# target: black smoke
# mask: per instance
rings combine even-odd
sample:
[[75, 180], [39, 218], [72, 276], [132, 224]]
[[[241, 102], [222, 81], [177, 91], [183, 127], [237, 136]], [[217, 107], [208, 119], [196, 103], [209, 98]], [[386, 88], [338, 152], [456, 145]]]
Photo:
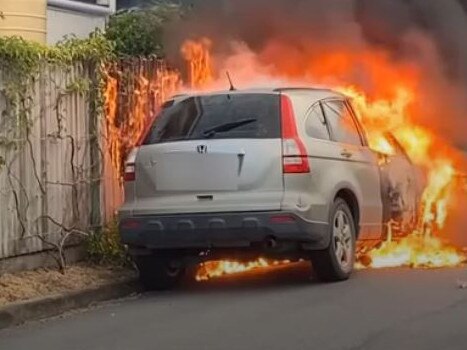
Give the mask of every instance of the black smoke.
[[[425, 75], [423, 83], [427, 88], [426, 100], [419, 102], [427, 104], [427, 113], [442, 114], [441, 119], [447, 121], [436, 124], [444, 135], [455, 135], [456, 144], [467, 144], [467, 50], [467, 0], [203, 0], [195, 3], [190, 14], [182, 21], [174, 24], [167, 32], [167, 44], [169, 56], [174, 59], [179, 56], [179, 48], [183, 40], [203, 36], [212, 38], [218, 51], [228, 50], [228, 43], [234, 40], [244, 42], [253, 52], [260, 52], [272, 39], [281, 41], [298, 51], [308, 49], [312, 44], [316, 50], [328, 49], [343, 43], [357, 51], [365, 46], [373, 46], [388, 52], [395, 61], [418, 63]], [[435, 49], [426, 50], [426, 42]], [[437, 98], [441, 101], [434, 103]]]
[[397, 0], [355, 0], [355, 18], [360, 25], [365, 39], [371, 43], [383, 45], [390, 50], [399, 50], [401, 39], [411, 31], [419, 30], [432, 39], [442, 59], [444, 72], [451, 80], [458, 81], [467, 88], [467, 0], [461, 0]]

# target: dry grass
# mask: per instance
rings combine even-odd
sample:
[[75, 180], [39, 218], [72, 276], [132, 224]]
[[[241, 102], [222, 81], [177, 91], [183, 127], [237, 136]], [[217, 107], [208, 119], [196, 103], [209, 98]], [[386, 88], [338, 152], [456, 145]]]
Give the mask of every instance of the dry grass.
[[0, 277], [0, 307], [10, 303], [52, 295], [94, 288], [112, 282], [117, 282], [135, 274], [133, 271], [127, 269], [111, 267], [86, 265], [84, 264], [68, 267], [65, 275], [53, 269], [40, 269], [32, 271], [27, 271], [14, 274], [5, 274]]

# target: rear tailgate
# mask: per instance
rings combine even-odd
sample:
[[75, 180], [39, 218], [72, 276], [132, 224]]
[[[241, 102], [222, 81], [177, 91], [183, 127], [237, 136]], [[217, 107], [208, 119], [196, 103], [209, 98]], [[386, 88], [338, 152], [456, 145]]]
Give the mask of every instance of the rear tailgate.
[[138, 152], [135, 163], [136, 179], [132, 185], [134, 194], [129, 205], [135, 215], [213, 212], [257, 211], [280, 210], [283, 193], [282, 162], [282, 146], [280, 126], [280, 98], [278, 94], [234, 93], [190, 97], [164, 110]]

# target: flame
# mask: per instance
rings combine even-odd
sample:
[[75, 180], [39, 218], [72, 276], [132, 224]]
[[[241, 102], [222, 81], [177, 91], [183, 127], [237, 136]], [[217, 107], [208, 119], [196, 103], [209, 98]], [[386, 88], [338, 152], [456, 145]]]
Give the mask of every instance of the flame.
[[[165, 101], [180, 90], [182, 82], [180, 73], [169, 68], [159, 60], [142, 60], [140, 61], [130, 62], [126, 65], [115, 65], [107, 67], [106, 72], [107, 83], [104, 92], [105, 103], [104, 107], [105, 113], [107, 150], [110, 155], [116, 178], [121, 182], [124, 162], [131, 149], [137, 146], [149, 125], [158, 112], [160, 106]], [[131, 79], [123, 77], [130, 75]]]
[[105, 108], [105, 129], [106, 133], [105, 138], [107, 142], [107, 149], [110, 154], [113, 167], [117, 174], [121, 174], [121, 160], [120, 148], [119, 129], [117, 126], [117, 103], [116, 103], [118, 96], [118, 80], [106, 72], [107, 74], [106, 78], [107, 82], [104, 93], [105, 103], [104, 110]]
[[450, 199], [452, 184], [454, 180], [455, 171], [451, 164], [447, 163], [442, 163], [431, 170], [430, 174], [429, 183], [423, 195], [422, 199], [423, 207], [422, 220], [425, 225], [435, 224], [437, 228], [442, 229], [444, 226], [447, 216], [447, 205]]
[[[427, 268], [454, 267], [460, 265], [465, 259], [462, 253], [457, 249], [442, 241], [438, 238], [417, 234], [413, 234], [398, 241], [386, 241], [377, 249], [370, 251], [367, 256], [356, 264], [357, 268], [371, 267], [376, 269], [381, 268], [398, 267], [402, 266], [416, 268]], [[366, 263], [362, 263], [362, 260], [369, 259]]]
[[264, 269], [276, 266], [290, 264], [289, 260], [276, 261], [278, 260], [270, 261], [263, 258], [248, 262], [242, 262], [230, 260], [214, 261], [210, 261], [199, 264], [195, 277], [197, 281], [203, 281], [228, 275], [238, 274], [259, 269]]
[[367, 267], [376, 268], [405, 266], [417, 268], [421, 267], [428, 268], [451, 267], [457, 266], [464, 262], [467, 258], [462, 251], [445, 242], [442, 238], [433, 235], [434, 231], [442, 229], [448, 216], [448, 205], [452, 189], [454, 185], [454, 169], [449, 163], [443, 163], [431, 170], [429, 181], [422, 198], [422, 206], [421, 221], [417, 230], [399, 241], [393, 241], [391, 233], [385, 242], [378, 248], [364, 254], [357, 265], [358, 268]]
[[[436, 154], [435, 148], [441, 141], [436, 139], [432, 132], [411, 122], [410, 117], [410, 105], [413, 100], [414, 93], [399, 86], [393, 100], [379, 99], [370, 102], [365, 94], [355, 88], [338, 88], [337, 89], [352, 98], [359, 117], [367, 131], [370, 145], [374, 150], [390, 155], [396, 153], [391, 144], [384, 136], [384, 132], [388, 130], [393, 131], [409, 156], [415, 163], [424, 168], [428, 175], [428, 182], [421, 199], [421, 211], [418, 226], [414, 232], [406, 232], [407, 237], [399, 241], [394, 240], [390, 233], [388, 239], [379, 247], [366, 254], [364, 258], [366, 267], [374, 268], [404, 266], [416, 267], [447, 267], [459, 265], [466, 259], [463, 253], [446, 243], [439, 237], [433, 235], [444, 228], [448, 215], [448, 210], [455, 182], [455, 172], [454, 161], [446, 154]], [[356, 265], [362, 266], [361, 262]]]
[[198, 41], [190, 40], [185, 41], [181, 48], [181, 52], [184, 58], [188, 63], [189, 79], [192, 88], [201, 88], [210, 84], [213, 80], [212, 63], [210, 50], [212, 46], [212, 41], [207, 38], [203, 38]]
[[[253, 86], [260, 78], [259, 73], [255, 75], [254, 71], [269, 75], [271, 82], [274, 78], [294, 83], [298, 78], [314, 85], [327, 85], [351, 98], [358, 117], [365, 128], [371, 149], [389, 155], [395, 154], [395, 149], [385, 135], [388, 130], [394, 134], [414, 163], [421, 167], [427, 175], [428, 183], [423, 193], [418, 226], [414, 232], [407, 232], [407, 237], [399, 241], [393, 240], [392, 233], [380, 247], [372, 250], [365, 255], [367, 263], [360, 262], [356, 265], [375, 268], [403, 266], [420, 267], [432, 267], [455, 266], [465, 260], [464, 253], [444, 241], [440, 235], [448, 218], [455, 182], [455, 150], [446, 145], [445, 141], [438, 138], [433, 131], [417, 123], [423, 114], [418, 107], [420, 70], [408, 64], [396, 63], [387, 54], [373, 50], [349, 50], [333, 48], [320, 55], [311, 47], [300, 53], [283, 43], [273, 41], [260, 52], [241, 51], [243, 46], [236, 43], [232, 46], [238, 51], [233, 56], [215, 64], [210, 51], [214, 43], [209, 39], [203, 38], [198, 41], [186, 41], [181, 50], [184, 57], [187, 61], [192, 87], [198, 89], [211, 90], [218, 86], [226, 86], [224, 81], [216, 82], [214, 66], [229, 70], [229, 65], [238, 69], [232, 72], [234, 77], [238, 77], [243, 84]], [[238, 270], [243, 271], [263, 265], [260, 261], [244, 264], [231, 261], [220, 261], [212, 265], [206, 264], [202, 266], [203, 276], [218, 276]], [[355, 83], [355, 67], [365, 67], [363, 74], [367, 79], [363, 84]], [[241, 69], [247, 67], [255, 67], [242, 74]], [[371, 86], [367, 92], [364, 85]]]
[[370, 146], [373, 149], [386, 155], [394, 155], [395, 151], [393, 147], [387, 139], [382, 135], [373, 135], [369, 142], [370, 142]]

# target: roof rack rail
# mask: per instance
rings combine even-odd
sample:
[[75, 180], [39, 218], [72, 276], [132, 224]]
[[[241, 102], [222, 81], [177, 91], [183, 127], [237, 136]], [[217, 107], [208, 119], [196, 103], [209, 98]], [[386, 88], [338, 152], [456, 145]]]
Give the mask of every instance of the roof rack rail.
[[185, 93], [182, 93], [178, 94], [172, 95], [171, 99], [179, 98], [182, 97], [189, 96], [189, 94]]
[[277, 88], [273, 90], [273, 91], [277, 92], [295, 90], [302, 90], [321, 91], [332, 91], [332, 90], [328, 88], [310, 87], [280, 87], [282, 88]]

